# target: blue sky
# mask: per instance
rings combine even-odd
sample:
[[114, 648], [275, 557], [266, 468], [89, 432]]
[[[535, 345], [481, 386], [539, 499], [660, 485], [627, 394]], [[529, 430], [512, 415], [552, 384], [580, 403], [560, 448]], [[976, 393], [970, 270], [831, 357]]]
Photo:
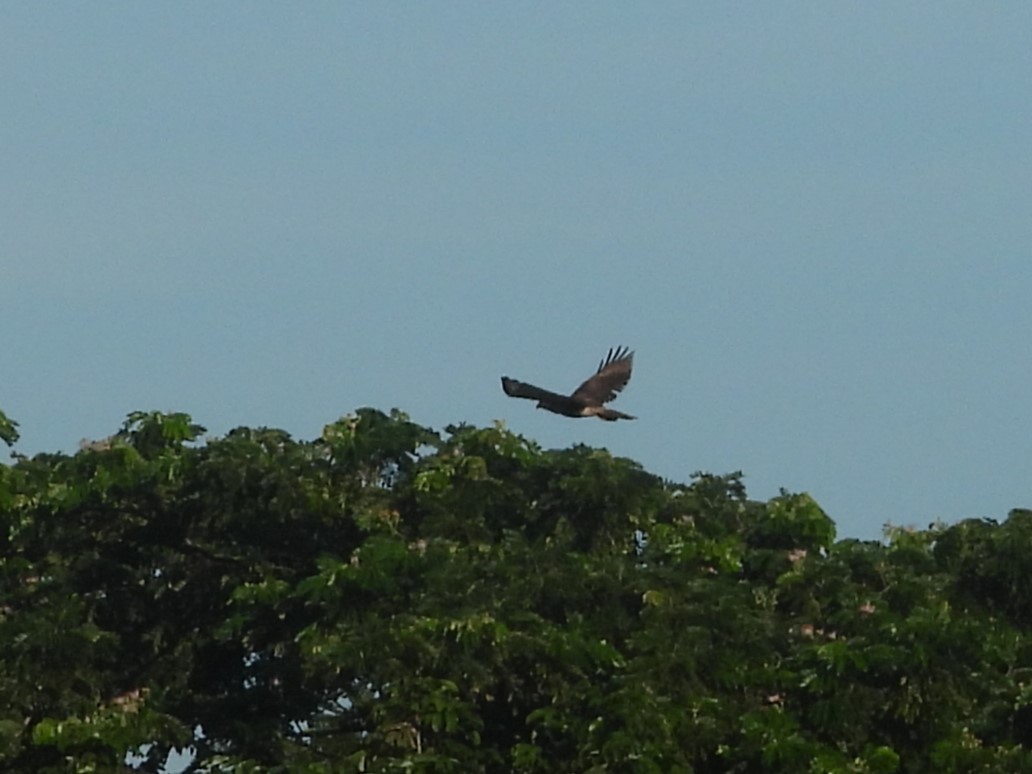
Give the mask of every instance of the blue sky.
[[[398, 407], [429, 427], [499, 420], [546, 446], [601, 445], [671, 479], [742, 469], [753, 497], [770, 498], [781, 488], [811, 492], [838, 523], [840, 536], [878, 537], [885, 522], [920, 525], [1031, 506], [1032, 220], [1032, 5], [1025, 3], [463, 3], [109, 3], [0, 5], [0, 300], [4, 330], [0, 407], [22, 426], [21, 452], [74, 450], [80, 439], [111, 434], [132, 409], [181, 410], [219, 435], [237, 425], [279, 426], [305, 439], [358, 406]], [[560, 390], [573, 389], [617, 343], [637, 350], [635, 378], [614, 406], [641, 417], [633, 424], [563, 419], [501, 394], [501, 373]]]

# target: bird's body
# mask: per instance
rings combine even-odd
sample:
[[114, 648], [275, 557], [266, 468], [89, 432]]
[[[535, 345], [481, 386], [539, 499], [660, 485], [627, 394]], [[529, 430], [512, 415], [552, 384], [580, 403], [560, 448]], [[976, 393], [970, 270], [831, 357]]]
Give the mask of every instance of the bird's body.
[[574, 418], [596, 416], [607, 421], [614, 421], [618, 419], [635, 419], [630, 415], [608, 408], [604, 404], [614, 400], [630, 380], [634, 355], [626, 347], [610, 349], [608, 356], [600, 362], [597, 372], [584, 382], [569, 396], [558, 394], [505, 376], [501, 379], [504, 392], [511, 397], [538, 400], [537, 407], [562, 415]]

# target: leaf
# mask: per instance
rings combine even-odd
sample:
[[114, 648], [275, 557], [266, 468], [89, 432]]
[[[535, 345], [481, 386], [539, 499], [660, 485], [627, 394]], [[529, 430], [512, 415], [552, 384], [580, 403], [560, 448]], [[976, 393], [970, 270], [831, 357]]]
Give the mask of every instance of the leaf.
[[13, 446], [20, 436], [17, 430], [18, 423], [8, 418], [4, 412], [0, 411], [0, 439], [8, 446]]

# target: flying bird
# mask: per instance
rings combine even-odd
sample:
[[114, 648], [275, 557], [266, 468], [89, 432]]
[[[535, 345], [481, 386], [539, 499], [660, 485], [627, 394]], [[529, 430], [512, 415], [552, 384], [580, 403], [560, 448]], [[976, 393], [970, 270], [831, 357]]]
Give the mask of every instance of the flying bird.
[[569, 417], [586, 417], [595, 416], [607, 421], [615, 421], [619, 419], [636, 419], [632, 416], [603, 406], [614, 399], [630, 381], [634, 353], [624, 346], [609, 350], [608, 356], [600, 362], [597, 372], [585, 381], [569, 397], [503, 376], [501, 380], [504, 392], [511, 397], [538, 400], [537, 407]]

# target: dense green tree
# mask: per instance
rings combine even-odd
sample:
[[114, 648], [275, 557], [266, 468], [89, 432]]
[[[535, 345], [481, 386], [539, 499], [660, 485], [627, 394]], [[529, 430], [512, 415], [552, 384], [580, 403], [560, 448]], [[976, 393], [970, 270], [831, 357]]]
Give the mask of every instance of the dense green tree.
[[[1032, 572], [1032, 511], [1014, 511], [1004, 523], [974, 520], [922, 530], [890, 529], [882, 542], [837, 541], [833, 523], [809, 496], [784, 492], [767, 503], [748, 500], [740, 476], [697, 474], [689, 485], [663, 481], [629, 460], [583, 446], [549, 451], [503, 428], [458, 426], [437, 434], [400, 414], [365, 409], [326, 427], [320, 439], [301, 443], [280, 430], [241, 428], [214, 439], [184, 414], [134, 413], [116, 435], [70, 454], [15, 455], [0, 475], [0, 769], [18, 771], [158, 770], [172, 749], [187, 749], [195, 771], [851, 772], [1032, 771], [1032, 608], [1024, 592]], [[0, 441], [16, 443], [16, 424], [0, 412]]]

